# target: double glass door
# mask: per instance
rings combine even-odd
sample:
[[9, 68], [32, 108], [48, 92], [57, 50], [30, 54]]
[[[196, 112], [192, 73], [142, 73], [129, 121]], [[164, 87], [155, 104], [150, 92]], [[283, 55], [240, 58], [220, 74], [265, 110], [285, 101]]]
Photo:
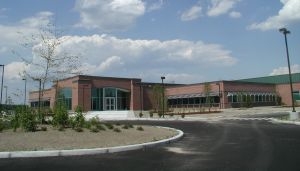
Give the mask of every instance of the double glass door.
[[105, 97], [104, 103], [105, 101], [104, 105], [104, 109], [107, 110], [115, 110], [116, 102], [115, 97]]

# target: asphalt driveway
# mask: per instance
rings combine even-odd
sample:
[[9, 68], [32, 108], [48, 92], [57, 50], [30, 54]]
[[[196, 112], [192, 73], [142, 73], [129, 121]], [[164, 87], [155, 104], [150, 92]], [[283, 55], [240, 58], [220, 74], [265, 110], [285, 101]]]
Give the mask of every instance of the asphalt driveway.
[[140, 171], [171, 170], [193, 170], [198, 171], [207, 170], [239, 170], [237, 171], [253, 170], [257, 171], [264, 170], [280, 171], [284, 170], [295, 171], [300, 171], [300, 126], [284, 124], [275, 124], [265, 121], [249, 121], [225, 120], [221, 121], [202, 122], [198, 121], [133, 121], [142, 124], [167, 126], [183, 130], [186, 134], [180, 141], [168, 145], [140, 150], [109, 154], [104, 154], [88, 156], [58, 157], [11, 159], [0, 159], [0, 170], [57, 170], [127, 170], [132, 171], [136, 170]]

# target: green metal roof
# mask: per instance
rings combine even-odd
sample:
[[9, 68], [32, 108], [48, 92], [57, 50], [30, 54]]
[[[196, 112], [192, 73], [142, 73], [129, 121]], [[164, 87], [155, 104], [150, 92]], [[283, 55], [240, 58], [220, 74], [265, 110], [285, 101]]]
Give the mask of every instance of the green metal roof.
[[[289, 83], [289, 75], [287, 74], [283, 75], [269, 76], [263, 77], [253, 78], [237, 80], [235, 81], [245, 82], [260, 83], [277, 84], [285, 84]], [[300, 73], [295, 73], [293, 74], [292, 75], [292, 79], [293, 83], [297, 83], [300, 82]]]

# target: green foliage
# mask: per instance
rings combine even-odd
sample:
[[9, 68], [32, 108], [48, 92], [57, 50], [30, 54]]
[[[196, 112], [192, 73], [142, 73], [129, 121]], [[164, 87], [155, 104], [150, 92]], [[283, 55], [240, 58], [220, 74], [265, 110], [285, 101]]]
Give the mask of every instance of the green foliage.
[[2, 132], [5, 128], [4, 123], [2, 119], [0, 119], [0, 132]]
[[143, 113], [141, 111], [139, 114], [140, 119], [141, 118], [143, 117]]
[[125, 125], [121, 128], [124, 129], [129, 129], [129, 126], [127, 125]]
[[142, 126], [138, 126], [137, 129], [139, 131], [144, 131], [143, 127]]
[[67, 126], [69, 119], [68, 112], [66, 106], [60, 101], [58, 101], [54, 108], [53, 124], [54, 126], [58, 126], [64, 128]]
[[150, 110], [152, 111], [149, 111], [149, 114], [152, 119], [154, 112], [155, 111]]
[[[20, 124], [23, 130], [24, 129], [25, 131], [32, 132], [36, 131], [37, 127], [37, 125], [36, 114], [28, 107], [22, 107], [20, 112], [20, 110], [17, 111], [16, 116], [19, 114], [20, 116]], [[16, 122], [18, 122], [17, 120]]]
[[78, 106], [77, 106], [75, 111], [76, 113], [76, 114], [73, 121], [74, 125], [72, 125], [76, 128], [82, 128], [84, 126], [85, 122], [84, 116], [83, 116], [82, 112], [82, 108]]
[[113, 131], [118, 133], [122, 131], [118, 128], [114, 128]]
[[114, 126], [110, 123], [105, 123], [104, 125], [109, 129], [114, 129]]
[[[152, 98], [153, 98], [154, 106], [155, 110], [162, 111], [163, 105], [164, 107], [164, 111], [167, 111], [167, 100], [165, 96], [164, 95], [164, 88], [159, 84], [157, 84], [153, 86], [153, 91], [152, 89], [153, 93]], [[164, 106], [163, 104], [164, 102]]]
[[181, 114], [181, 117], [184, 118], [185, 118], [185, 114]]
[[42, 128], [41, 126], [41, 131], [47, 131], [47, 127], [43, 126]]
[[99, 132], [99, 129], [96, 127], [92, 127], [90, 130], [90, 131], [95, 133]]

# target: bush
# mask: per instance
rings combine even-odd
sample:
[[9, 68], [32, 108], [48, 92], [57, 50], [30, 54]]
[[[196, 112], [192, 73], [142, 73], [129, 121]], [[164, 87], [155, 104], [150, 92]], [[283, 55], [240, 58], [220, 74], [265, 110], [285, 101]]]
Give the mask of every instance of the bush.
[[79, 127], [76, 127], [75, 130], [77, 132], [83, 132], [83, 128]]
[[47, 127], [43, 126], [42, 128], [41, 126], [41, 131], [47, 131]]
[[90, 130], [90, 131], [95, 133], [99, 132], [99, 129], [98, 128], [93, 126]]
[[25, 131], [32, 132], [36, 131], [37, 127], [36, 115], [35, 115], [31, 109], [27, 107], [23, 107], [20, 114], [20, 124], [21, 126]]
[[4, 129], [5, 128], [4, 123], [2, 119], [0, 119], [0, 131], [1, 133]]
[[59, 101], [58, 101], [54, 108], [53, 125], [56, 126], [62, 127], [65, 128], [68, 124], [69, 118], [67, 109], [63, 103]]
[[118, 133], [122, 131], [118, 128], [114, 128], [113, 130], [114, 132], [118, 132]]
[[125, 125], [121, 128], [125, 129], [129, 129], [129, 126], [127, 125]]
[[100, 124], [97, 125], [98, 130], [106, 131], [104, 130], [106, 130], [104, 126]]
[[144, 131], [143, 127], [142, 126], [138, 126], [137, 129], [139, 131]]
[[143, 113], [141, 111], [139, 114], [140, 119], [141, 118], [143, 117]]
[[76, 128], [82, 128], [84, 125], [85, 121], [84, 116], [83, 116], [81, 107], [77, 106], [75, 111], [76, 113], [76, 114], [73, 121], [73, 126]]
[[109, 129], [114, 129], [114, 126], [110, 123], [105, 123], [105, 126]]
[[155, 111], [150, 110], [152, 111], [149, 111], [149, 114], [152, 119], [154, 112]]
[[181, 114], [181, 117], [184, 118], [185, 118], [185, 114]]

